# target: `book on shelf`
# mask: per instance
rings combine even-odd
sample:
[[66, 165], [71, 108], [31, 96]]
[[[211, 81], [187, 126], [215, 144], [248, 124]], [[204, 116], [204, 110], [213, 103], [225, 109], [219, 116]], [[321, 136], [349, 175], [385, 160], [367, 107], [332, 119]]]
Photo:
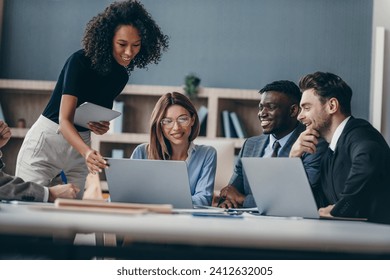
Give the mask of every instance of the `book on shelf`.
[[198, 114], [200, 128], [200, 132], [201, 134], [204, 133], [205, 135], [206, 127], [206, 123], [208, 112], [208, 108], [202, 105], [198, 110], [197, 112]]
[[223, 110], [222, 113], [222, 117], [224, 136], [227, 138], [236, 138], [237, 136], [236, 132], [235, 132], [230, 116], [230, 112], [227, 110]]
[[246, 138], [246, 133], [245, 131], [242, 123], [238, 117], [236, 113], [237, 112], [230, 112], [230, 117], [234, 128], [237, 136], [239, 138]]
[[198, 110], [198, 112], [197, 110], [200, 125], [202, 125], [203, 122], [205, 122], [208, 112], [208, 108], [202, 105]]
[[112, 149], [112, 158], [119, 159], [125, 158], [124, 157], [124, 150], [120, 149]]
[[113, 104], [113, 110], [120, 112], [121, 114], [120, 116], [110, 122], [110, 126], [109, 133], [122, 133], [123, 131], [123, 120], [124, 102], [122, 101], [114, 101]]

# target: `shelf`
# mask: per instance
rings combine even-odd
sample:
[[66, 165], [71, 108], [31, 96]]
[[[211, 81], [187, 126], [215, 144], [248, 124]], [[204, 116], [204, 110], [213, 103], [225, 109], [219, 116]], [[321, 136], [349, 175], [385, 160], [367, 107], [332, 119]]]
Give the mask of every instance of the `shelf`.
[[41, 92], [47, 94], [47, 92], [51, 93], [55, 86], [56, 82], [52, 81], [48, 81], [28, 80], [20, 80], [4, 79], [0, 79], [0, 89], [13, 90], [23, 91], [26, 95], [30, 92], [35, 92], [33, 91]]
[[[101, 152], [103, 156], [111, 156], [112, 149], [124, 149], [124, 157], [129, 157], [136, 146], [149, 141], [149, 128], [150, 116], [155, 105], [160, 96], [168, 92], [184, 92], [182, 86], [134, 85], [130, 84], [125, 86], [123, 91], [115, 100], [124, 102], [122, 133], [118, 134], [108, 134], [100, 136], [92, 134], [92, 148]], [[43, 111], [55, 86], [56, 81], [16, 80], [0, 79], [0, 100], [5, 118], [12, 131], [12, 137], [8, 149], [8, 167], [11, 174], [14, 170], [14, 163], [21, 144], [27, 132]], [[257, 116], [260, 97], [258, 90], [250, 89], [240, 89], [200, 87], [198, 95], [192, 101], [197, 110], [202, 106], [208, 107], [208, 112], [205, 125], [203, 125], [199, 138], [235, 141], [236, 155], [244, 143], [244, 139], [232, 138], [224, 138], [222, 126], [222, 110], [235, 111], [249, 137], [261, 134], [261, 128]], [[21, 129], [15, 128], [17, 121], [20, 117], [26, 120], [27, 129]]]

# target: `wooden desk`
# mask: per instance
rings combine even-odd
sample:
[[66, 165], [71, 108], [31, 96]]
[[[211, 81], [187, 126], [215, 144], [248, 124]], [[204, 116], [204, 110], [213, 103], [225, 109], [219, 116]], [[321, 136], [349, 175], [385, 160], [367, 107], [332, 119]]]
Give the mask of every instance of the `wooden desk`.
[[[156, 214], [132, 215], [68, 212], [53, 210], [35, 209], [29, 206], [23, 205], [0, 204], [0, 232], [3, 243], [0, 248], [6, 244], [5, 240], [11, 236], [26, 236], [48, 237], [54, 236], [56, 240], [71, 240], [76, 233], [111, 233], [121, 236], [127, 236], [133, 241], [129, 246], [112, 248], [96, 246], [85, 247], [81, 248], [67, 243], [69, 250], [91, 250], [91, 254], [103, 256], [116, 256], [121, 258], [150, 259], [168, 258], [195, 259], [234, 259], [238, 258], [255, 259], [267, 258], [278, 259], [309, 259], [313, 258], [320, 259], [358, 258], [371, 259], [390, 259], [390, 226], [363, 222], [318, 220], [259, 217], [229, 218], [207, 217], [196, 217], [186, 214], [176, 214], [172, 215]], [[88, 258], [89, 254], [78, 256], [72, 253], [71, 258]]]

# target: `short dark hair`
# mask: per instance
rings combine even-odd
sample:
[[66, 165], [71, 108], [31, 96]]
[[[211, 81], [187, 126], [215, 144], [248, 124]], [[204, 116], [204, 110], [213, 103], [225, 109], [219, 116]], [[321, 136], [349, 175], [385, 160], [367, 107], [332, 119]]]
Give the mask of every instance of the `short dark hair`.
[[297, 85], [294, 82], [286, 80], [279, 80], [268, 84], [261, 89], [260, 89], [259, 93], [263, 93], [269, 91], [274, 91], [283, 93], [288, 97], [289, 97], [293, 104], [299, 104], [301, 98], [301, 94], [299, 89]]
[[316, 93], [320, 98], [321, 102], [323, 103], [331, 98], [336, 98], [340, 105], [340, 112], [346, 115], [351, 115], [351, 108], [352, 90], [345, 81], [344, 81], [338, 76], [334, 74], [326, 72], [319, 72], [319, 71], [312, 74], [308, 74], [300, 79], [299, 84], [300, 89], [302, 92], [309, 89], [314, 89]]

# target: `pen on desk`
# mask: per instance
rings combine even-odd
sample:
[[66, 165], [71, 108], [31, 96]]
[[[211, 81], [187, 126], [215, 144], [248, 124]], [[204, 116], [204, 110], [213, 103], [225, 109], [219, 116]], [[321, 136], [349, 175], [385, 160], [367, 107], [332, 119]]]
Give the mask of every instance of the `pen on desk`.
[[64, 183], [62, 184], [67, 184], [68, 183], [67, 178], [63, 170], [62, 170], [60, 174], [62, 182]]

